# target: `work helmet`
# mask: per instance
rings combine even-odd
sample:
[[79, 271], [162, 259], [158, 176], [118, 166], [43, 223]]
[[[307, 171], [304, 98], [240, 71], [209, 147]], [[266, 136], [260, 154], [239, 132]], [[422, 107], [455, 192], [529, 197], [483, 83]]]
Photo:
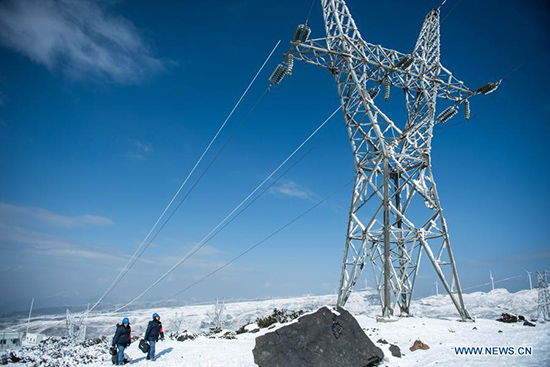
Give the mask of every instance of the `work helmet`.
[[157, 317], [158, 317], [160, 316], [156, 313], [155, 312], [152, 316], [153, 320]]
[[123, 318], [122, 323], [125, 324], [130, 324], [130, 322], [128, 318]]

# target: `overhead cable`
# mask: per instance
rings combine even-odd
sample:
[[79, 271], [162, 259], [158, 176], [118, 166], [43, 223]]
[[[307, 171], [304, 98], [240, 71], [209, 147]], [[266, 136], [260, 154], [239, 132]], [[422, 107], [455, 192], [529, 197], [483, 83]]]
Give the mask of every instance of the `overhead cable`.
[[274, 170], [244, 199], [217, 225], [192, 249], [158, 279], [154, 282], [140, 294], [135, 298], [123, 306], [116, 309], [115, 313], [129, 306], [138, 300], [170, 274], [183, 263], [204, 246], [211, 235], [227, 221], [238, 210], [267, 182], [303, 147], [341, 108], [340, 105], [336, 110], [315, 129], [291, 154]]
[[281, 41], [279, 40], [273, 48], [261, 66], [224, 121], [191, 170], [157, 220], [149, 231], [125, 266], [107, 289], [94, 305], [90, 309], [89, 311], [93, 311], [116, 286], [122, 279], [143, 253], [152, 241], [146, 244], [148, 238], [153, 232], [182, 190], [216, 140], [239, 105], [250, 89], [265, 66], [277, 48]]

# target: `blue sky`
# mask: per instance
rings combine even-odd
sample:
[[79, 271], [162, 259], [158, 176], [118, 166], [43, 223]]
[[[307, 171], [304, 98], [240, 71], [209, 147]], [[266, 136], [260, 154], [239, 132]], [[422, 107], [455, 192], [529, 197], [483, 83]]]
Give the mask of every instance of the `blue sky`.
[[[287, 48], [296, 26], [306, 18], [311, 1], [113, 1], [55, 0], [48, 6], [38, 0], [11, 0], [0, 3], [0, 257], [1, 295], [0, 314], [25, 307], [34, 296], [38, 307], [91, 302], [96, 300], [119, 272], [171, 198], [278, 39], [283, 40], [280, 46], [205, 160], [207, 164], [267, 86], [267, 79]], [[548, 122], [549, 116], [550, 12], [544, 1], [463, 1], [441, 24], [441, 62], [472, 89], [509, 74], [497, 92], [471, 100], [473, 120], [453, 127], [461, 117], [436, 130], [433, 145], [433, 168], [464, 288], [488, 281], [489, 270], [499, 279], [550, 267]], [[293, 77], [268, 93], [191, 195], [124, 280], [105, 301], [126, 302], [161, 275], [216, 225], [339, 105], [332, 75], [310, 65], [296, 64]], [[340, 271], [351, 189], [347, 187], [298, 222], [212, 278], [179, 297], [189, 301], [207, 301], [219, 296], [231, 299], [335, 292]], [[331, 134], [231, 225], [188, 262], [144, 297], [161, 301], [245, 250], [353, 178], [353, 161], [342, 116], [338, 114], [306, 148], [313, 146], [325, 134]], [[365, 40], [409, 53], [412, 49], [425, 15], [438, 1], [398, 1], [370, 2], [351, 0], [347, 1]], [[435, 273], [423, 266], [416, 296], [432, 294]], [[313, 37], [324, 36], [320, 3], [316, 2], [310, 21]], [[526, 276], [501, 285], [515, 291], [528, 285]], [[442, 9], [443, 18], [458, 3], [450, 0]]]

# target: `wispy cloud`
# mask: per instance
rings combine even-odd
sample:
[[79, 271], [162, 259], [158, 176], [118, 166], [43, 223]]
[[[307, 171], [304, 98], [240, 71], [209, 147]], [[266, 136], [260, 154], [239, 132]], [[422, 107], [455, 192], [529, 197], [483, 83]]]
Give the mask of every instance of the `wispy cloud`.
[[147, 142], [144, 142], [136, 140], [131, 140], [132, 144], [132, 148], [128, 150], [124, 156], [128, 159], [136, 161], [140, 161], [145, 160], [147, 156], [153, 151], [153, 147], [151, 143]]
[[515, 263], [522, 262], [526, 262], [535, 260], [539, 260], [550, 259], [550, 247], [540, 247], [534, 249], [516, 253], [511, 255], [506, 256], [504, 259], [505, 262], [511, 262]]
[[486, 267], [486, 268], [494, 266], [495, 264], [491, 262], [478, 260], [474, 259], [466, 259], [465, 263], [473, 267]]
[[152, 147], [151, 143], [138, 141], [134, 141], [134, 143], [139, 150], [145, 153], [149, 153], [153, 151], [153, 147]]
[[[210, 258], [206, 259], [202, 259], [195, 256], [190, 257], [178, 267], [181, 269], [190, 268], [197, 269], [205, 271], [216, 270], [227, 263], [222, 260], [214, 260]], [[157, 257], [157, 263], [168, 264], [173, 265], [179, 261], [180, 261], [182, 257], [177, 255], [166, 255]]]
[[22, 222], [29, 223], [33, 222], [39, 224], [45, 224], [65, 228], [75, 228], [95, 226], [108, 226], [114, 224], [114, 223], [111, 219], [101, 216], [85, 214], [86, 215], [70, 216], [62, 215], [42, 208], [34, 207], [17, 206], [5, 203], [0, 203], [0, 221], [5, 223], [12, 222], [20, 223]]
[[[181, 251], [184, 253], [188, 252], [196, 247], [197, 243], [189, 241], [184, 241], [180, 239], [171, 237], [168, 237], [164, 239], [172, 248], [181, 248]], [[195, 256], [199, 255], [205, 257], [215, 257], [226, 254], [226, 252], [216, 247], [207, 245], [203, 245], [195, 254]]]
[[12, 252], [23, 253], [32, 255], [57, 257], [75, 259], [111, 261], [120, 261], [120, 255], [114, 254], [110, 251], [97, 247], [84, 245], [46, 234], [11, 225], [0, 223], [0, 248], [3, 248], [1, 253]]
[[37, 63], [44, 65], [50, 70], [61, 69], [67, 74], [76, 78], [104, 78], [122, 84], [133, 84], [141, 82], [146, 76], [165, 69], [166, 61], [156, 58], [131, 22], [124, 18], [109, 13], [107, 9], [96, 0], [7, 0], [0, 3], [0, 43], [27, 56]]
[[275, 186], [270, 189], [270, 193], [271, 193], [277, 196], [288, 197], [303, 199], [314, 201], [318, 200], [318, 196], [312, 191], [304, 187], [293, 181], [286, 181], [281, 184]]

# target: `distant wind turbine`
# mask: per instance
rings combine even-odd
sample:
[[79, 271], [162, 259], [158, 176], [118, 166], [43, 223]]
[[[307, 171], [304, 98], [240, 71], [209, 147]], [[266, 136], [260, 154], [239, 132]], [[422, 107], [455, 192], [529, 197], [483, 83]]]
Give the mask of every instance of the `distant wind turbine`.
[[532, 290], [533, 286], [532, 288], [532, 283], [531, 272], [528, 271], [524, 268], [522, 269], [526, 272], [527, 272], [530, 286], [530, 290]]

